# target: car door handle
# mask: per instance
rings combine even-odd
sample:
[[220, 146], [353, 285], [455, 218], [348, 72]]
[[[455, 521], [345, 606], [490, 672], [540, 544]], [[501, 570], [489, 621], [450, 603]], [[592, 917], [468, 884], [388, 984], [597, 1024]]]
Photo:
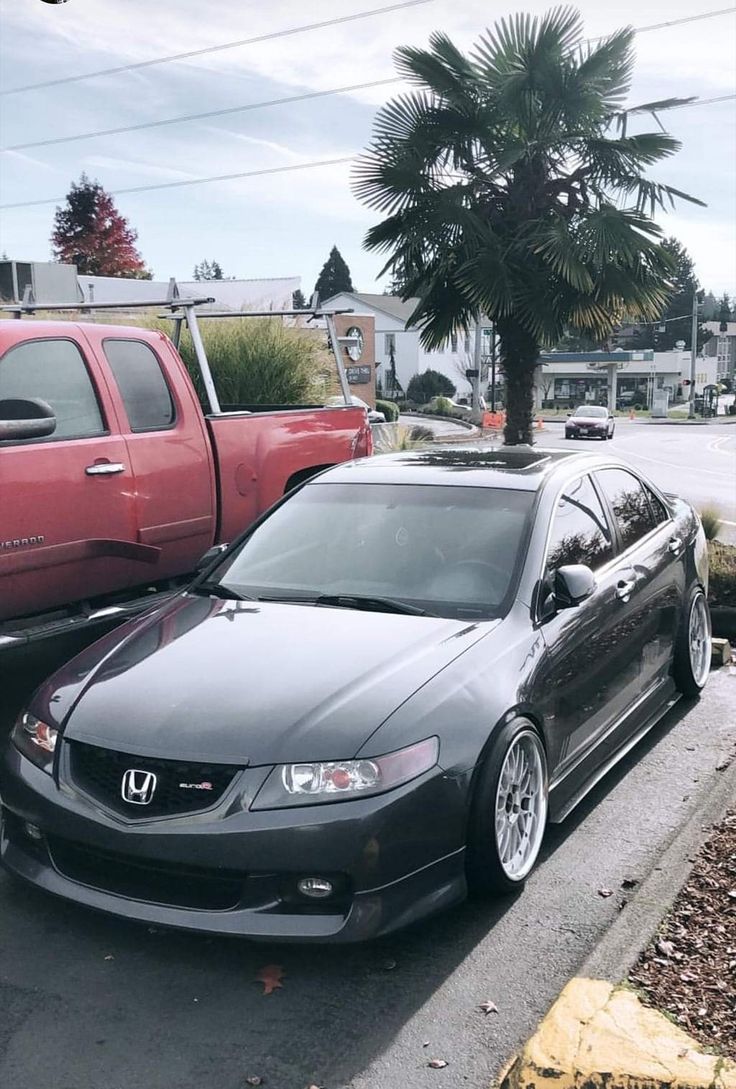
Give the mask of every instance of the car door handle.
[[636, 586], [637, 582], [636, 578], [632, 578], [630, 579], [623, 579], [618, 582], [616, 588], [616, 596], [620, 599], [626, 602], [628, 600]]
[[677, 537], [673, 537], [668, 544], [668, 551], [676, 555], [681, 551], [683, 543], [681, 538]]
[[121, 463], [96, 463], [86, 467], [85, 471], [86, 475], [93, 476], [111, 475], [121, 473], [125, 471], [125, 465]]

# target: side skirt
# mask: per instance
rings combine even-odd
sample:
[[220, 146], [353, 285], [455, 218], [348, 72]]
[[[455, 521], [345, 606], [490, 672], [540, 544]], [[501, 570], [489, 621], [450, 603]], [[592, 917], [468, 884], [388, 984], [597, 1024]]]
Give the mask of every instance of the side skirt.
[[[562, 780], [556, 783], [550, 792], [550, 823], [561, 823], [611, 769], [638, 744], [641, 739], [654, 727], [681, 698], [680, 693], [674, 692], [664, 702], [660, 702], [636, 731], [621, 743], [602, 764], [598, 765], [576, 790], [570, 795], [566, 795], [564, 788], [571, 775], [576, 772], [578, 768], [571, 769]], [[616, 723], [609, 736], [619, 729], [635, 708]], [[605, 737], [598, 744], [591, 754], [591, 758], [606, 745]], [[555, 803], [555, 794], [563, 799], [558, 807]], [[654, 693], [649, 693], [650, 698]]]

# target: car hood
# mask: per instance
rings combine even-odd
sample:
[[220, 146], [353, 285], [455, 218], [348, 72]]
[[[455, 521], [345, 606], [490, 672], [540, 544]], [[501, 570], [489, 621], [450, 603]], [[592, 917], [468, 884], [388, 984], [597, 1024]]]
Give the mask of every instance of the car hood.
[[142, 756], [197, 761], [255, 765], [352, 757], [385, 719], [431, 678], [492, 629], [499, 621], [479, 624], [435, 618], [287, 604], [239, 602], [185, 595], [134, 627], [108, 654], [109, 638], [101, 644], [97, 664], [85, 652], [83, 674], [73, 661], [44, 687], [46, 707], [59, 709], [59, 701], [71, 708], [64, 729], [65, 737]]

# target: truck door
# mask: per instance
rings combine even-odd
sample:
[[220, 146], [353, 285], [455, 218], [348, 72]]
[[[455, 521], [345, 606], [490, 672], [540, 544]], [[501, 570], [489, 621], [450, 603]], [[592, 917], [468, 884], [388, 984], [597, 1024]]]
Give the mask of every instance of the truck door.
[[13, 343], [0, 356], [0, 400], [37, 398], [49, 403], [55, 412], [56, 430], [46, 438], [0, 441], [0, 620], [36, 613], [149, 579], [150, 563], [157, 559], [157, 550], [141, 547], [136, 534], [133, 479], [126, 443], [96, 361], [79, 343], [75, 325], [57, 335], [40, 336], [31, 325], [10, 332]]
[[84, 332], [112, 373], [111, 392], [116, 402], [134, 476], [136, 517], [140, 544], [160, 549], [156, 578], [166, 578], [189, 573], [215, 540], [215, 484], [211, 450], [201, 409], [182, 363], [167, 339], [155, 333], [123, 335], [122, 329], [86, 328]]

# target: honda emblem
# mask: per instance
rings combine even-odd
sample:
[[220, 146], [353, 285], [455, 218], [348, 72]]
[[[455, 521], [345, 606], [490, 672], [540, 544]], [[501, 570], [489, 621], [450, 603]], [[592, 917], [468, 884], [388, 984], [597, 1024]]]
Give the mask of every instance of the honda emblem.
[[124, 774], [121, 787], [121, 795], [124, 801], [137, 805], [147, 805], [151, 802], [157, 786], [157, 776], [152, 772], [136, 769], [128, 769]]

